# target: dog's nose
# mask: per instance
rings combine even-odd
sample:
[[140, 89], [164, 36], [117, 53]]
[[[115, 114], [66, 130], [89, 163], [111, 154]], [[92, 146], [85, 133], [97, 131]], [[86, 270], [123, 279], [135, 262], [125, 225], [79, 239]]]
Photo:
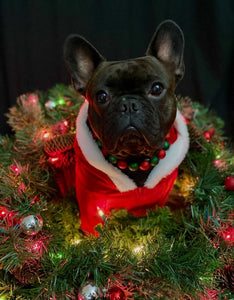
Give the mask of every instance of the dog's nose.
[[132, 99], [122, 98], [121, 108], [121, 112], [128, 113], [137, 112], [139, 109], [139, 107], [136, 99]]

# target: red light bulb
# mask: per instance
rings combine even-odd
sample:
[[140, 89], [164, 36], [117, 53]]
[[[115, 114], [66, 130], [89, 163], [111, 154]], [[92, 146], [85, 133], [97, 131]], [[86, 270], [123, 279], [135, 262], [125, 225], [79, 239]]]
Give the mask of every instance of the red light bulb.
[[49, 159], [51, 163], [54, 163], [60, 159], [58, 157], [54, 157]]
[[3, 208], [0, 208], [0, 217], [5, 217], [7, 214], [7, 209], [5, 207], [1, 207]]
[[16, 174], [17, 175], [20, 173], [19, 168], [15, 165], [11, 165], [11, 167], [14, 171]]
[[228, 228], [224, 230], [223, 234], [223, 238], [227, 241], [225, 242], [233, 243], [234, 241], [234, 228], [232, 227], [228, 227]]

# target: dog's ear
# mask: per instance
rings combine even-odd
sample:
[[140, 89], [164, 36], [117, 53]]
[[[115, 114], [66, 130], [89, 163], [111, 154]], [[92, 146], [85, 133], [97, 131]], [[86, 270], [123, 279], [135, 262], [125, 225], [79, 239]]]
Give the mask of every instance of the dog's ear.
[[159, 25], [154, 34], [146, 52], [146, 55], [150, 55], [155, 57], [168, 66], [172, 69], [175, 75], [176, 82], [183, 78], [185, 68], [183, 60], [184, 44], [184, 36], [182, 31], [178, 25], [174, 22], [170, 20], [166, 20]]
[[100, 54], [87, 40], [82, 37], [78, 35], [70, 35], [66, 40], [64, 46], [64, 55], [65, 61], [72, 78], [72, 82], [75, 89], [81, 94], [85, 94], [86, 88], [89, 81], [93, 73], [101, 61], [105, 60]]

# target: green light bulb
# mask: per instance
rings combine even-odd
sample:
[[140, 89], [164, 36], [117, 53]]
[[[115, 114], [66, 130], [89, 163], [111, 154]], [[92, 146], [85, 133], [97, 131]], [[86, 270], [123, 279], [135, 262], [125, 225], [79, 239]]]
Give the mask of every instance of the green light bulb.
[[59, 100], [57, 102], [58, 105], [64, 105], [65, 104], [65, 100], [63, 98], [59, 98]]

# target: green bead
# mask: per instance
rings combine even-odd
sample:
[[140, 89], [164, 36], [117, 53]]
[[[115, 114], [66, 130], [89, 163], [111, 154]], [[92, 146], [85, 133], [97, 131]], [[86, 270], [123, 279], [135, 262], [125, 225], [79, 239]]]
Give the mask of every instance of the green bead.
[[165, 141], [163, 149], [166, 150], [168, 150], [170, 146], [169, 142]]
[[155, 157], [152, 158], [150, 162], [151, 166], [154, 166], [158, 164], [159, 160], [159, 158], [155, 156]]
[[109, 162], [113, 163], [111, 164], [116, 164], [117, 163], [117, 159], [113, 156], [111, 155], [110, 154], [108, 158]]
[[128, 167], [130, 171], [134, 171], [138, 170], [139, 166], [138, 163], [131, 163]]
[[101, 147], [102, 145], [100, 141], [97, 141], [98, 146]]

